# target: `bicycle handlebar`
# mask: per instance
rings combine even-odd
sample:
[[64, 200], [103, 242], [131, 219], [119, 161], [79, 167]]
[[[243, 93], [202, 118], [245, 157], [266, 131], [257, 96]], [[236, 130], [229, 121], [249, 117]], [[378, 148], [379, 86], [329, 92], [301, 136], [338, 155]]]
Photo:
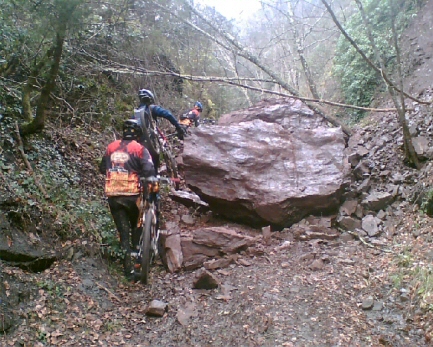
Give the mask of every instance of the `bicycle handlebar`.
[[167, 177], [155, 176], [151, 176], [147, 177], [141, 177], [140, 180], [141, 183], [150, 183], [154, 182], [167, 183], [167, 184], [171, 182], [171, 179]]

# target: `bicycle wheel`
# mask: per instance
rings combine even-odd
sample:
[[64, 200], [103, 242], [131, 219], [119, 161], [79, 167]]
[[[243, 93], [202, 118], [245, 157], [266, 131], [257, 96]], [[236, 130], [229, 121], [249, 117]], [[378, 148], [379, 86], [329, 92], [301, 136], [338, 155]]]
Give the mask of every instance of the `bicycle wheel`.
[[171, 153], [168, 149], [164, 149], [163, 154], [164, 159], [166, 164], [168, 174], [173, 180], [175, 184], [175, 189], [179, 191], [180, 185], [180, 180], [176, 162]]
[[159, 157], [160, 151], [160, 144], [152, 128], [144, 128], [143, 131], [144, 138], [146, 143], [146, 147], [152, 155], [158, 155]]
[[152, 254], [151, 243], [151, 239], [153, 223], [153, 210], [150, 208], [146, 213], [145, 218], [145, 222], [143, 227], [140, 247], [142, 252], [141, 257], [141, 279], [140, 279], [143, 284], [147, 284], [148, 282], [151, 260]]

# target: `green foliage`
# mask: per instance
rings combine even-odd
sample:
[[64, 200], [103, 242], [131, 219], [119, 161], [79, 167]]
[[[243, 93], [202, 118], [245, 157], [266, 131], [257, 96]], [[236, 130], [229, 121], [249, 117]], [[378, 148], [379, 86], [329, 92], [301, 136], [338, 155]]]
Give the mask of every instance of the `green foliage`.
[[[18, 227], [25, 231], [31, 225], [37, 225], [41, 223], [50, 224], [50, 228], [63, 240], [72, 239], [83, 237], [99, 242], [105, 240], [107, 235], [111, 234], [115, 235], [115, 228], [107, 204], [102, 198], [91, 191], [87, 191], [82, 186], [76, 163], [67, 160], [59, 152], [56, 144], [41, 136], [32, 139], [30, 148], [26, 147], [26, 155], [42, 186], [46, 188], [49, 199], [45, 199], [35, 182], [34, 176], [29, 173], [27, 169], [20, 166], [18, 161], [13, 159], [18, 155], [14, 151], [17, 145], [12, 135], [14, 131], [12, 122], [7, 118], [0, 122], [0, 134], [2, 135], [0, 145], [0, 169], [5, 180], [0, 188], [7, 188], [10, 195], [10, 201], [19, 201], [19, 205], [14, 210], [14, 214], [9, 216]], [[109, 244], [116, 248], [117, 244], [113, 241]]]
[[[342, 34], [338, 40], [334, 62], [334, 75], [339, 78], [343, 92], [345, 103], [360, 106], [369, 106], [378, 88], [384, 88], [382, 79], [368, 64]], [[385, 1], [365, 0], [363, 5], [370, 24], [372, 33], [381, 58], [386, 64], [387, 74], [394, 69], [396, 52], [392, 40], [391, 19], [394, 15], [390, 7], [390, 0]], [[366, 27], [359, 12], [355, 12], [345, 24], [345, 30], [356, 43], [359, 47], [376, 66], [380, 64], [374, 56], [373, 48], [367, 36]], [[396, 0], [398, 8], [397, 15], [395, 19], [398, 35], [407, 25], [417, 7], [417, 2], [412, 0]], [[347, 115], [357, 122], [363, 115], [362, 111], [352, 111]]]
[[420, 307], [429, 311], [433, 311], [433, 266], [429, 264], [420, 265], [415, 267], [413, 271], [413, 284], [416, 289], [417, 296], [419, 294], [420, 303]]
[[424, 194], [422, 198], [421, 205], [421, 210], [429, 216], [432, 217], [433, 215], [433, 189], [431, 189], [424, 193]]
[[52, 296], [62, 297], [64, 292], [64, 288], [56, 282], [55, 282], [51, 280], [43, 280], [36, 283], [39, 288], [42, 289]]

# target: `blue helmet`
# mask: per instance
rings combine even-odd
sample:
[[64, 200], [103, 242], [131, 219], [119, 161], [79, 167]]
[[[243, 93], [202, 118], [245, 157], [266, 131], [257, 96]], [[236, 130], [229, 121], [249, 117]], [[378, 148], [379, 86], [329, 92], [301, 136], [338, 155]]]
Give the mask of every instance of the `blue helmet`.
[[196, 107], [201, 113], [203, 109], [203, 108], [202, 104], [198, 101], [196, 103], [195, 101], [194, 107]]
[[145, 89], [140, 89], [138, 95], [140, 99], [140, 101], [146, 104], [153, 104], [154, 102], [154, 97], [153, 93], [149, 90]]

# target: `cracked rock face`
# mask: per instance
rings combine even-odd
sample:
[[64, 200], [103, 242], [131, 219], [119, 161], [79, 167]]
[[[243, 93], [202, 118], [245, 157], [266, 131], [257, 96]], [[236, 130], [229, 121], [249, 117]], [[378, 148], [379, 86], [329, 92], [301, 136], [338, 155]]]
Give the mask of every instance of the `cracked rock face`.
[[272, 225], [279, 227], [289, 226], [310, 214], [325, 213], [336, 210], [340, 204], [341, 193], [344, 187], [349, 165], [344, 152], [345, 144], [344, 135], [340, 128], [327, 128], [321, 127], [313, 129], [300, 128], [288, 128], [279, 124], [266, 122], [258, 119], [252, 121], [242, 122], [236, 125], [204, 127], [197, 128], [185, 142], [183, 157], [186, 181], [189, 187], [207, 203], [212, 211], [232, 220], [256, 226]]

